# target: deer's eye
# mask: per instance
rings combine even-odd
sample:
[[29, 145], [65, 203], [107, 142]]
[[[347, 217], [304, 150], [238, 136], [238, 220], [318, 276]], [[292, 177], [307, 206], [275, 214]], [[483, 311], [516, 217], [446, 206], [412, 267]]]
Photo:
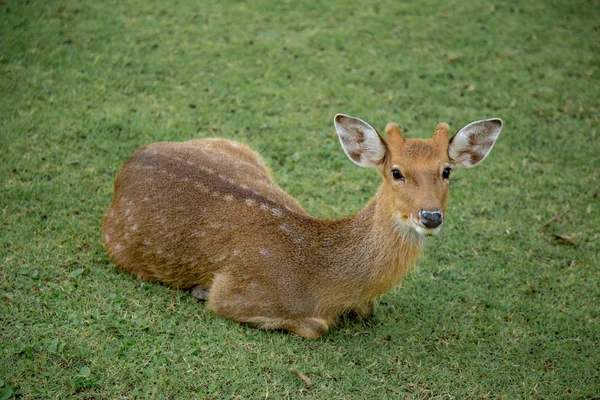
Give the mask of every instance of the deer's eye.
[[401, 173], [399, 169], [394, 169], [393, 168], [392, 173], [394, 180], [399, 181], [399, 180], [404, 181], [404, 177]]
[[445, 168], [443, 171], [442, 175], [443, 179], [449, 179], [451, 170], [451, 168]]

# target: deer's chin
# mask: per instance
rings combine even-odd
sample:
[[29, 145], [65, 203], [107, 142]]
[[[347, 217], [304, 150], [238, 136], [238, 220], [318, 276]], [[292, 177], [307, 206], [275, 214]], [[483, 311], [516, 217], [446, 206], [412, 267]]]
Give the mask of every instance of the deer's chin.
[[416, 232], [420, 235], [423, 236], [433, 236], [437, 235], [440, 231], [441, 229], [441, 225], [435, 228], [428, 228], [424, 227], [419, 224], [413, 223], [413, 227]]

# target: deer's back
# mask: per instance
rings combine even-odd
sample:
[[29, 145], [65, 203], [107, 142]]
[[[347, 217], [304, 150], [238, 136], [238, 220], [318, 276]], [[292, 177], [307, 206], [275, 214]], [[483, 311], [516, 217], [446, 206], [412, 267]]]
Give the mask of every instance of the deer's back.
[[246, 256], [243, 249], [253, 246], [260, 253], [260, 229], [267, 235], [273, 228], [273, 219], [281, 218], [285, 214], [306, 215], [305, 211], [273, 182], [264, 163], [256, 153], [241, 144], [221, 139], [202, 139], [179, 143], [157, 143], [138, 150], [123, 166], [116, 179], [114, 190], [114, 199], [104, 218], [104, 241], [109, 254], [119, 267], [125, 271], [147, 279], [159, 280], [182, 288], [210, 282], [214, 272], [233, 260]]

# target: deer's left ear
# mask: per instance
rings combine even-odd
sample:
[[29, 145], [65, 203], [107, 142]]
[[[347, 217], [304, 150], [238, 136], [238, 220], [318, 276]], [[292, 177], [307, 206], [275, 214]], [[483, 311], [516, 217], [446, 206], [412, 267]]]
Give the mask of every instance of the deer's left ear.
[[503, 123], [501, 119], [494, 118], [470, 123], [461, 129], [450, 139], [448, 151], [452, 166], [468, 168], [475, 166], [485, 159], [491, 150], [497, 139], [501, 131]]

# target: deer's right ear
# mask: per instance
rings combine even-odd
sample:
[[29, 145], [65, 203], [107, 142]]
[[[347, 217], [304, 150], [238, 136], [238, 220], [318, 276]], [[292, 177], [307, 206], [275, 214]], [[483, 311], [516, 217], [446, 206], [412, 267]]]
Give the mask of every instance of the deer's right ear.
[[350, 160], [362, 167], [376, 167], [383, 161], [386, 151], [386, 147], [385, 143], [381, 137], [371, 125], [360, 119], [342, 114], [337, 114], [334, 119], [334, 124], [342, 147]]

